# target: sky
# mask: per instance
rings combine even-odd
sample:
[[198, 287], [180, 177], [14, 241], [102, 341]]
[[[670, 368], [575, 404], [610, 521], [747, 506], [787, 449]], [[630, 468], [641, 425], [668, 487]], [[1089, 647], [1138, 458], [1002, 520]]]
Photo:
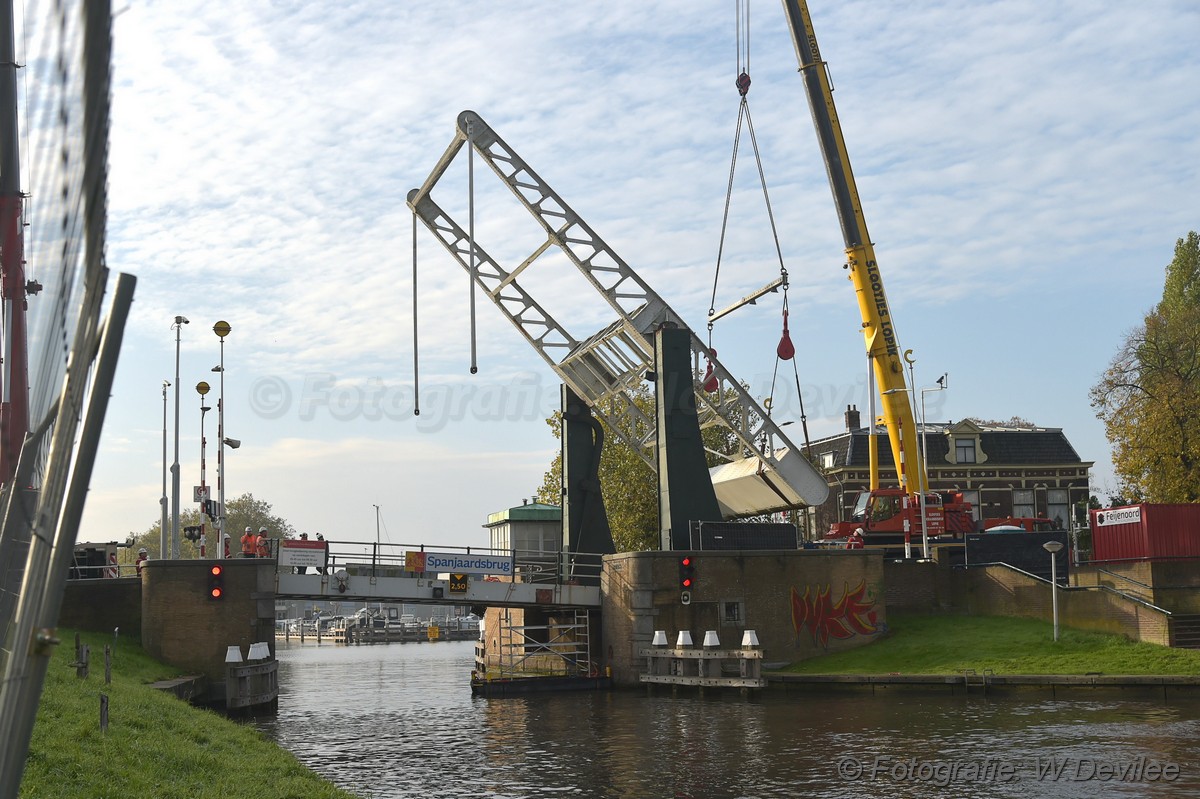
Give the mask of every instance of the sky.
[[[183, 509], [200, 481], [200, 380], [210, 382], [205, 482], [216, 483], [218, 364], [224, 363], [224, 435], [242, 443], [224, 454], [225, 497], [251, 493], [300, 530], [342, 540], [453, 546], [486, 546], [486, 517], [534, 495], [558, 446], [544, 420], [559, 405], [556, 376], [485, 296], [477, 296], [477, 374], [472, 376], [468, 278], [423, 228], [417, 235], [420, 416], [414, 416], [413, 227], [405, 196], [428, 177], [465, 109], [477, 111], [693, 328], [703, 330], [709, 306], [723, 307], [777, 277], [780, 267], [746, 135], [739, 150], [715, 302], [714, 278], [738, 112], [735, 3], [251, 2], [129, 1], [115, 17], [107, 264], [139, 279], [79, 539], [110, 542], [149, 529], [160, 516], [166, 429], [168, 462], [174, 459], [175, 384], [176, 314], [190, 321], [179, 329], [179, 455]], [[949, 372], [948, 391], [923, 394], [929, 421], [1020, 418], [1062, 430], [1093, 471], [1094, 493], [1115, 489], [1108, 442], [1087, 397], [1124, 338], [1158, 299], [1175, 241], [1197, 227], [1200, 156], [1200, 7], [1184, 0], [1137, 3], [935, 0], [894, 3], [812, 0], [811, 11], [902, 348], [913, 349], [918, 390]], [[751, 5], [749, 103], [789, 285], [790, 326], [810, 434], [815, 439], [840, 432], [846, 405], [867, 409], [865, 351], [836, 216], [782, 8], [771, 1]], [[711, 340], [727, 367], [761, 398], [770, 393], [783, 298], [771, 295], [717, 323]], [[539, 243], [492, 175], [479, 164], [475, 199], [478, 240], [510, 270]], [[561, 258], [536, 279], [550, 313], [584, 335], [613, 321], [600, 298]], [[468, 207], [461, 167], [444, 183], [447, 208]], [[793, 390], [776, 389], [778, 414], [800, 415]], [[221, 319], [233, 328], [222, 346], [212, 327]]]

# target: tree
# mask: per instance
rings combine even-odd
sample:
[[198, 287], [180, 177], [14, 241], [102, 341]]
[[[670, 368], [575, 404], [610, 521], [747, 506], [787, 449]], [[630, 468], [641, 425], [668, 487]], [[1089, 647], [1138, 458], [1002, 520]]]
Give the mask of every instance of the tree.
[[1174, 261], [1167, 267], [1163, 299], [1127, 337], [1099, 381], [1090, 391], [1091, 404], [1106, 427], [1106, 434], [1113, 447], [1113, 462], [1120, 484], [1118, 492], [1129, 500], [1167, 503], [1200, 501], [1200, 238], [1193, 232], [1177, 242]]
[[[235, 498], [226, 501], [226, 529], [231, 538], [231, 549], [235, 556], [240, 549], [238, 541], [244, 528], [251, 527], [256, 533], [260, 527], [266, 527], [270, 538], [293, 538], [296, 533], [295, 528], [286, 520], [271, 513], [272, 503], [257, 499], [250, 492]], [[213, 534], [214, 526], [208, 519], [202, 519], [198, 509], [194, 508], [180, 511], [180, 555], [184, 559], [198, 557], [198, 544], [182, 538], [184, 527], [198, 525], [204, 522], [209, 553], [215, 542]], [[161, 521], [157, 521], [142, 534], [133, 536], [133, 546], [128, 550], [134, 557], [139, 547], [145, 547], [153, 558], [160, 557]]]
[[1189, 307], [1194, 308], [1200, 305], [1200, 236], [1192, 230], [1185, 238], [1177, 240], [1173, 260], [1166, 268], [1163, 298], [1159, 306], [1160, 311], [1171, 314]]

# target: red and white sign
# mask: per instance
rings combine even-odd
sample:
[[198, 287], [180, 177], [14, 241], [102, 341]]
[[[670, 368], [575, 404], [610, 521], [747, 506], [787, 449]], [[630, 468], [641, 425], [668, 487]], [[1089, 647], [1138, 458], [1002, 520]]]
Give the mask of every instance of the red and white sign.
[[284, 566], [325, 568], [327, 559], [327, 542], [319, 540], [293, 539], [281, 539], [279, 553], [279, 565]]

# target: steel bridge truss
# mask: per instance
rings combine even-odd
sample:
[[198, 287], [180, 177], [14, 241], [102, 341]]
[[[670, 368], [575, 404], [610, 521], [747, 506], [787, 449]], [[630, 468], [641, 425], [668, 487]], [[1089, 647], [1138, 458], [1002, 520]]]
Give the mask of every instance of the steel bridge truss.
[[[712, 453], [729, 462], [735, 480], [750, 478], [766, 486], [749, 505], [716, 486], [723, 512], [730, 516], [757, 513], [822, 503], [829, 492], [825, 480], [760, 406], [673, 309], [477, 114], [466, 110], [458, 115], [455, 137], [424, 184], [408, 193], [408, 206], [564, 382], [590, 406], [652, 469], [657, 469], [655, 451], [656, 421], [634, 402], [638, 387], [654, 368], [653, 331], [666, 324], [689, 330], [697, 407], [701, 428], [718, 425], [728, 429], [739, 445], [737, 454]], [[547, 233], [545, 240], [508, 272], [432, 199], [432, 190], [468, 143]], [[523, 288], [517, 278], [553, 247], [562, 252], [615, 312], [617, 318], [603, 329], [581, 338], [574, 336]], [[714, 377], [718, 387], [710, 392], [703, 385]]]

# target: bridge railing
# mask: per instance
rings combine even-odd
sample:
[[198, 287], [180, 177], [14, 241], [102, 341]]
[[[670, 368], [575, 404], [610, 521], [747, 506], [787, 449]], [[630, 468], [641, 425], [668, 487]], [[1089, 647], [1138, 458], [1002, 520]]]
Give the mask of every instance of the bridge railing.
[[[382, 542], [326, 541], [326, 570], [332, 574], [343, 568], [357, 572], [369, 569], [374, 575], [393, 576], [469, 573], [500, 579], [511, 578], [519, 582], [556, 584], [561, 583], [599, 583], [602, 555], [591, 553], [566, 553], [556, 550], [522, 549], [498, 549], [486, 547], [462, 547]], [[280, 542], [272, 541], [279, 571], [293, 571], [280, 556]], [[459, 568], [443, 565], [447, 563], [463, 563]]]

